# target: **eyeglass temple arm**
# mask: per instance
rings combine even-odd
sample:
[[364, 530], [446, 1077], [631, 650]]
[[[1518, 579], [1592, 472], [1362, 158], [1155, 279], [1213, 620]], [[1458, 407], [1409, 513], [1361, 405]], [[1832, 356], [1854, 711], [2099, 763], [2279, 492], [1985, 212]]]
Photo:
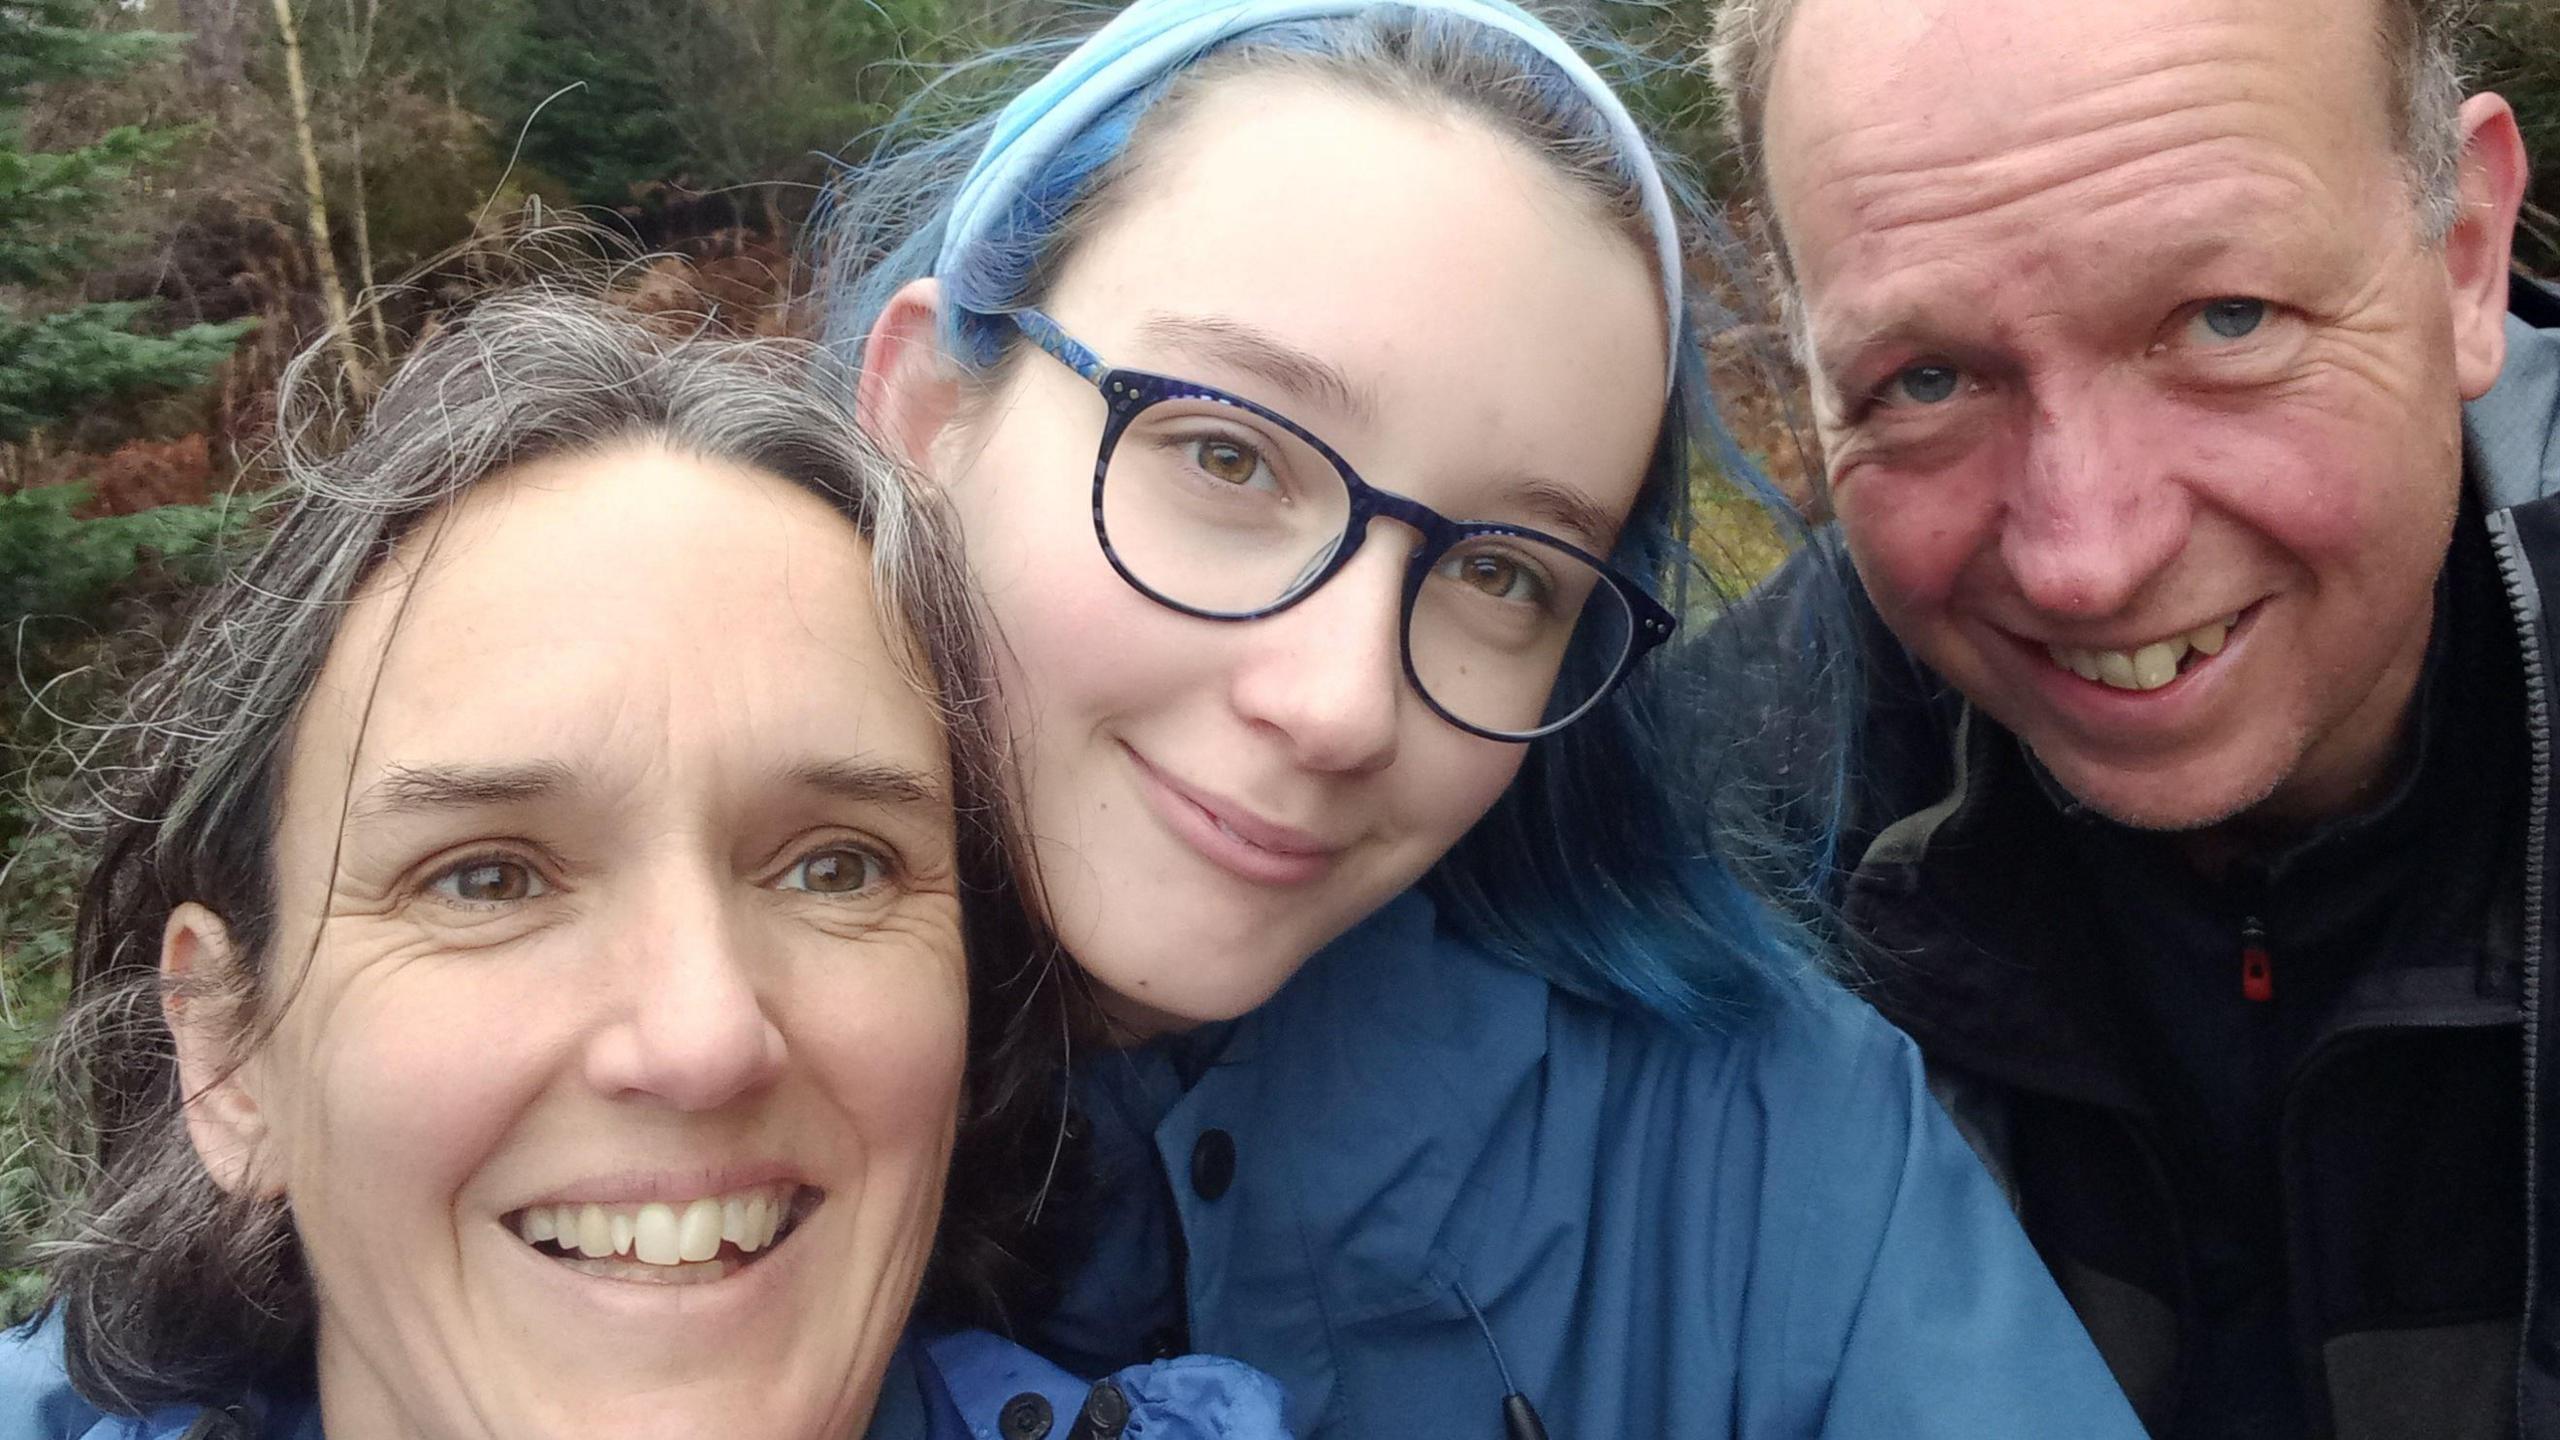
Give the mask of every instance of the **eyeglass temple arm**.
[[1089, 382], [1100, 384], [1107, 368], [1093, 352], [1071, 337], [1051, 319], [1039, 311], [1028, 308], [1005, 313], [1005, 318], [1037, 346], [1075, 371]]

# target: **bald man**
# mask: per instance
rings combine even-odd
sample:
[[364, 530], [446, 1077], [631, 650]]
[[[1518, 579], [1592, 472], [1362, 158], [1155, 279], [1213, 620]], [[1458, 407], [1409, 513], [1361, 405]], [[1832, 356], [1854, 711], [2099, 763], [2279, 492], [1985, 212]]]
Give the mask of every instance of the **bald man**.
[[[2555, 897], [2550, 760], [2560, 517], [2560, 303], [2509, 271], [2527, 163], [2514, 116], [2498, 96], [2463, 94], [2454, 6], [2435, 0], [1727, 0], [1714, 56], [1777, 234], [1866, 651], [1857, 817], [1838, 900], [1869, 949], [1876, 1003], [1910, 1032], [2154, 1434], [2178, 1437], [2560, 1437], [2560, 1182], [2553, 1096]], [[1811, 558], [1780, 581], [1762, 616], [1814, 594]]]

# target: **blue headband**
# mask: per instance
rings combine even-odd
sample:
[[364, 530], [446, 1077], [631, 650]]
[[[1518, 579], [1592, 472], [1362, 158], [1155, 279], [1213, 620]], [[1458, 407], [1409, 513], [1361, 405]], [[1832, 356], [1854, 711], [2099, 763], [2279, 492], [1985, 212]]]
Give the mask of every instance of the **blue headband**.
[[[1015, 198], [1068, 144], [1103, 112], [1219, 41], [1269, 24], [1354, 15], [1377, 7], [1381, 0], [1137, 0], [1006, 106], [995, 120], [989, 140], [957, 192], [934, 273], [951, 278], [970, 249], [1003, 221]], [[1665, 187], [1639, 126], [1601, 76], [1549, 27], [1508, 0], [1400, 0], [1413, 8], [1456, 16], [1512, 36], [1536, 50], [1568, 76], [1606, 118], [1639, 185], [1655, 240], [1671, 348], [1667, 361], [1666, 390], [1676, 378], [1682, 299], [1682, 268], [1677, 226]]]

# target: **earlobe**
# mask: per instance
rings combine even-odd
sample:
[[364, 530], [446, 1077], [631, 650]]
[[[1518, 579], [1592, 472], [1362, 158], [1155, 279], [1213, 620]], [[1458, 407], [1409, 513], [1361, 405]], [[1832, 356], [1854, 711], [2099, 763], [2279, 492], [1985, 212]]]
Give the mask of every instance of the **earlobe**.
[[2529, 176], [2529, 165], [2515, 116], [2506, 101], [2492, 93], [2473, 96], [2460, 111], [2464, 140], [2457, 191], [2458, 213], [2444, 243], [2444, 257], [2453, 305], [2456, 370], [2464, 400], [2477, 399], [2495, 385], [2505, 357], [2505, 322], [2514, 231]]
[[938, 280], [923, 277], [902, 287], [886, 305], [866, 339], [857, 391], [858, 418], [872, 438], [928, 479], [936, 478], [931, 461], [934, 448], [956, 413], [962, 393], [960, 378], [939, 341], [943, 300]]
[[160, 968], [162, 1014], [174, 1040], [187, 1136], [213, 1180], [227, 1192], [269, 1194], [279, 1188], [264, 1173], [268, 1122], [238, 1043], [242, 1034], [236, 953], [224, 921], [206, 907], [189, 901], [174, 908], [164, 929]]

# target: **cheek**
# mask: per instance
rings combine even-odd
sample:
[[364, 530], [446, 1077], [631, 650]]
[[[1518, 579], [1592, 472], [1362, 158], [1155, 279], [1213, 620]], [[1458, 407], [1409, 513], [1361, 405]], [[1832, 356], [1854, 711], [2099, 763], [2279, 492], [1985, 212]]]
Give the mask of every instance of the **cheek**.
[[1993, 541], [1997, 512], [1983, 459], [1966, 462], [1957, 472], [1921, 475], [1875, 469], [1854, 474], [1834, 491], [1835, 508], [1854, 563], [1871, 593], [1888, 613], [1922, 612], [1942, 605], [1953, 595], [1972, 558]]
[[2186, 421], [2197, 488], [2216, 506], [2277, 551], [2315, 572], [2416, 566], [2433, 572], [2438, 550], [2412, 538], [2445, 531], [2457, 504], [2460, 468], [2458, 427], [2432, 432], [2400, 412], [2377, 416], [2373, 407], [2324, 406], [2237, 417], [2211, 417]]
[[1119, 707], [1130, 696], [1161, 691], [1165, 663], [1190, 648], [1176, 643], [1127, 643], [1147, 627], [1181, 623], [1181, 617], [1154, 604], [1123, 581], [1102, 553], [1091, 519], [1089, 469], [1057, 463], [1063, 441], [1047, 440], [1026, 425], [1001, 432], [952, 487], [953, 506], [962, 526], [971, 570], [1001, 640], [997, 656], [1003, 702], [1023, 740], [1054, 739], [1046, 727], [1078, 728], [1076, 722]]
[[263, 1083], [284, 1097], [286, 1185], [299, 1211], [324, 1207], [331, 1197], [396, 1196], [402, 1208], [447, 1208], [567, 1063], [571, 1045], [542, 1018], [558, 1010], [561, 996], [516, 983], [500, 969], [426, 960], [385, 966], [386, 975], [362, 978], [334, 994], [305, 993], [268, 1050]]
[[775, 1008], [789, 1017], [782, 1028], [789, 1051], [806, 1065], [828, 1108], [851, 1122], [864, 1153], [883, 1160], [921, 1152], [928, 1158], [941, 1156], [957, 1114], [965, 1067], [968, 998], [955, 910], [932, 938], [902, 936], [855, 954], [812, 954], [794, 968], [790, 996]]
[[1480, 740], [1457, 731], [1426, 711], [1421, 717], [1433, 731], [1407, 741], [1387, 779], [1399, 787], [1408, 831], [1417, 852], [1428, 852], [1405, 883], [1417, 878], [1453, 846], [1486, 814], [1515, 780], [1528, 755], [1528, 746]]
[[1035, 750], [1045, 741], [1064, 741], [1099, 719], [1164, 692], [1186, 651], [1180, 644], [1145, 640], [1151, 629], [1177, 617], [1146, 602], [1100, 563], [1085, 565], [1080, 556], [1044, 556], [1013, 585], [987, 585], [988, 608], [1001, 639], [997, 661], [1000, 703], [1018, 742]]

